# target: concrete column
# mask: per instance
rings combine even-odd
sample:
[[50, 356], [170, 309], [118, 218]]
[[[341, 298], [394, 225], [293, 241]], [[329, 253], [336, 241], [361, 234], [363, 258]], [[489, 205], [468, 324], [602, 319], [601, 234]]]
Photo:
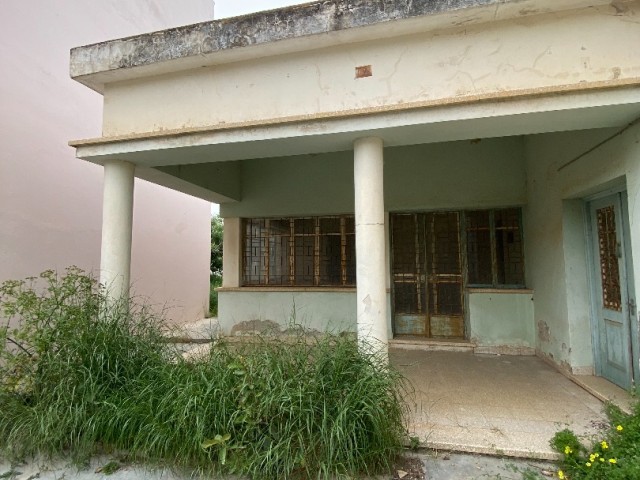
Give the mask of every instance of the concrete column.
[[240, 287], [240, 273], [242, 240], [241, 233], [241, 218], [233, 217], [235, 218], [224, 218], [223, 245], [223, 281], [222, 286], [228, 288]]
[[354, 143], [354, 176], [355, 198], [357, 306], [357, 329], [358, 339], [372, 344], [375, 349], [386, 354], [388, 346], [385, 245], [385, 225], [383, 179], [383, 142], [381, 138], [368, 137], [357, 139]]
[[116, 299], [129, 294], [130, 279], [133, 209], [134, 177], [135, 166], [129, 162], [121, 161], [108, 161], [104, 165], [103, 213], [100, 276], [100, 283], [105, 286], [109, 297]]

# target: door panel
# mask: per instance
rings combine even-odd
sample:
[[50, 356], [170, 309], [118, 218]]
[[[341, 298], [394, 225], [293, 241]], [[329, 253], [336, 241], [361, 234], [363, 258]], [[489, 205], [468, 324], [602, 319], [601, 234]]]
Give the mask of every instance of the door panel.
[[463, 284], [460, 235], [460, 220], [458, 211], [413, 214], [395, 214], [391, 216], [394, 329], [395, 335], [418, 335], [431, 337], [464, 338]]
[[392, 218], [393, 265], [392, 269], [393, 283], [394, 333], [400, 335], [429, 335], [428, 327], [426, 287], [424, 271], [425, 255], [425, 239], [424, 220], [422, 214], [396, 214]]
[[437, 212], [426, 214], [426, 220], [428, 228], [429, 250], [427, 266], [428, 274], [428, 281], [430, 324], [431, 337], [463, 338], [464, 334], [462, 275], [460, 244], [460, 224], [458, 212]]
[[633, 378], [631, 349], [630, 322], [628, 304], [628, 293], [626, 277], [625, 244], [623, 236], [624, 228], [621, 206], [620, 195], [618, 194], [591, 202], [590, 208], [594, 265], [594, 308], [597, 332], [596, 372], [625, 389], [631, 388]]

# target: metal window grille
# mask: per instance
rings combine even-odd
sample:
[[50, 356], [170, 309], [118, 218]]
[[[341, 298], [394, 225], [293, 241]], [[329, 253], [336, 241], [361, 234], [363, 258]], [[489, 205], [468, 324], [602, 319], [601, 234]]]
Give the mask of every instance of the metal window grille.
[[254, 219], [244, 219], [243, 238], [243, 285], [322, 286], [355, 286], [355, 224], [353, 216], [329, 216], [319, 217]]
[[613, 207], [609, 206], [597, 210], [597, 221], [598, 245], [602, 286], [603, 305], [607, 309], [617, 311], [622, 311], [622, 299], [620, 283], [620, 276], [618, 260], [618, 247], [615, 220], [615, 211]]
[[465, 212], [466, 220], [466, 237], [468, 281], [469, 285], [484, 286], [521, 286], [525, 285], [524, 270], [524, 253], [521, 224], [521, 210], [517, 208], [502, 209]]

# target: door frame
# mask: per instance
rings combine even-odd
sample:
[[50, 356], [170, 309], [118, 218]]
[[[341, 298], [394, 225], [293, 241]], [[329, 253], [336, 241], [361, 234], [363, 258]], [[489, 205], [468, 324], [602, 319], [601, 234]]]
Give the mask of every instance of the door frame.
[[[462, 281], [461, 286], [461, 300], [463, 331], [463, 335], [458, 341], [468, 341], [470, 334], [470, 320], [468, 302], [469, 304], [467, 282], [467, 259], [466, 230], [463, 226], [466, 218], [464, 210], [458, 209], [438, 209], [436, 210], [408, 210], [388, 211], [388, 255], [390, 306], [390, 313], [391, 331], [394, 338], [399, 335], [396, 331], [395, 313], [395, 286], [393, 268], [394, 257], [393, 252], [394, 246], [393, 223], [395, 215], [423, 215], [452, 212], [458, 214], [458, 234], [461, 276]], [[428, 334], [424, 336], [424, 340], [430, 340], [439, 339], [431, 336], [430, 328], [427, 327]], [[425, 287], [427, 290], [426, 296], [428, 299], [428, 280], [426, 280]], [[425, 321], [430, 322], [429, 313], [427, 312]], [[425, 249], [427, 248], [428, 242], [425, 238]], [[425, 263], [427, 258], [427, 253], [425, 250]], [[426, 270], [423, 275], [428, 276]]]
[[[594, 363], [594, 374], [602, 377], [603, 365], [601, 355], [599, 315], [599, 292], [596, 275], [595, 240], [593, 233], [593, 221], [591, 213], [591, 206], [593, 202], [612, 196], [618, 195], [620, 207], [620, 219], [622, 228], [623, 248], [625, 259], [624, 269], [626, 274], [626, 294], [627, 302], [630, 296], [634, 296], [635, 286], [633, 272], [633, 254], [631, 247], [627, 190], [625, 184], [619, 184], [593, 195], [583, 198], [585, 224], [586, 252], [588, 273], [587, 278], [589, 288], [590, 304], [592, 350]], [[631, 370], [631, 379], [632, 385], [640, 381], [640, 344], [638, 319], [627, 304], [626, 308], [629, 319], [629, 343]]]

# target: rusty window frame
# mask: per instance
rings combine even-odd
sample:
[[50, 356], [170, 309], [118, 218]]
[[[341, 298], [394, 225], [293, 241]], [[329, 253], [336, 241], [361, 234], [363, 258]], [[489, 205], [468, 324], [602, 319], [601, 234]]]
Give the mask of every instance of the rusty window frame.
[[[521, 208], [514, 207], [510, 208], [464, 211], [465, 239], [467, 254], [467, 285], [471, 287], [512, 288], [525, 288], [524, 238], [522, 224], [522, 213]], [[483, 279], [490, 275], [490, 281], [474, 281], [474, 267], [479, 268], [477, 262], [482, 260], [486, 264], [487, 258], [473, 258], [473, 252], [479, 252], [480, 246], [474, 243], [478, 236], [472, 234], [481, 230], [489, 232], [490, 266], [490, 271], [484, 271]], [[497, 216], [504, 215], [511, 216], [512, 223], [508, 225], [496, 225]], [[489, 223], [485, 226], [474, 225], [473, 221], [475, 216], [486, 216]], [[513, 245], [513, 252], [504, 243], [505, 235], [509, 244]]]
[[[267, 286], [336, 287], [355, 287], [355, 220], [353, 215], [336, 215], [332, 216], [262, 218], [243, 218], [242, 223], [242, 286]], [[322, 227], [325, 223], [335, 227], [323, 231]], [[326, 273], [332, 270], [333, 276]], [[271, 225], [278, 225], [277, 229]], [[327, 249], [331, 252], [326, 254]]]

